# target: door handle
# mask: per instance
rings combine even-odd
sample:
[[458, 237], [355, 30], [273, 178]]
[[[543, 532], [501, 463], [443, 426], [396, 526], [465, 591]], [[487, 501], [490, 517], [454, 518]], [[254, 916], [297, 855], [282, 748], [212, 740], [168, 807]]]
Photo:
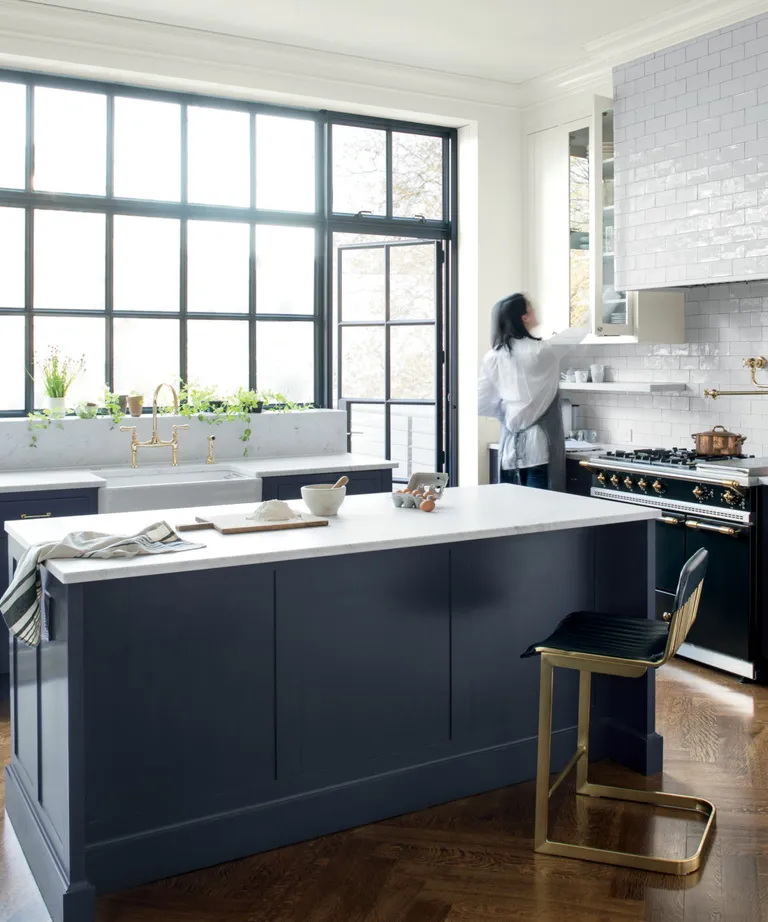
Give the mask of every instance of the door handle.
[[685, 524], [690, 529], [716, 533], [731, 537], [738, 537], [739, 533], [737, 529], [727, 526], [717, 526], [711, 525], [694, 520], [687, 520]]
[[30, 514], [22, 513], [20, 517], [22, 519], [30, 519], [47, 518], [52, 516], [52, 512], [47, 512], [40, 514]]

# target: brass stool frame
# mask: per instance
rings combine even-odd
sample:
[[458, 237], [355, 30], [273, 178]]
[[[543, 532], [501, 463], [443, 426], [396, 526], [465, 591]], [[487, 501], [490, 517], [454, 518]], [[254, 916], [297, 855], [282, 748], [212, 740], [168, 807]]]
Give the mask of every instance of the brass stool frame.
[[[685, 637], [696, 615], [701, 589], [700, 583], [685, 604], [672, 615], [665, 615], [665, 620], [672, 621], [663, 660], [657, 662], [621, 659], [612, 657], [570, 652], [540, 647], [541, 661], [535, 816], [535, 852], [638, 869], [684, 876], [699, 869], [704, 849], [715, 823], [716, 809], [710, 801], [693, 796], [641, 790], [590, 783], [588, 779], [588, 763], [591, 680], [593, 672], [634, 678], [641, 676], [650, 668], [657, 668], [673, 655]], [[548, 839], [549, 817], [549, 799], [575, 766], [576, 770], [576, 794], [668, 807], [703, 814], [707, 821], [696, 852], [690, 857], [674, 859], [599, 848]], [[554, 667], [574, 669], [580, 672], [578, 713], [577, 750], [550, 787], [550, 770]]]

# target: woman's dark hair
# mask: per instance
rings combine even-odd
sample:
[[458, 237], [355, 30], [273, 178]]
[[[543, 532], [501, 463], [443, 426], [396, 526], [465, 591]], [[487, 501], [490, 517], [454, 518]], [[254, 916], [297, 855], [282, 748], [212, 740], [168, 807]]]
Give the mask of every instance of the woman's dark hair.
[[529, 306], [527, 299], [522, 293], [515, 293], [501, 300], [495, 304], [492, 313], [492, 345], [494, 350], [506, 349], [512, 351], [514, 340], [529, 338], [536, 340], [540, 338], [531, 335], [521, 318], [528, 312]]

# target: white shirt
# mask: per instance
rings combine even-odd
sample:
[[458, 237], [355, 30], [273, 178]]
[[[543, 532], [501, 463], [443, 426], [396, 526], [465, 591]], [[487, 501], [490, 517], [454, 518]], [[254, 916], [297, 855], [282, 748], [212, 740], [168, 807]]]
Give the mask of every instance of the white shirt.
[[532, 425], [543, 415], [557, 395], [559, 380], [559, 361], [549, 343], [528, 338], [514, 340], [512, 352], [506, 349], [488, 351], [481, 362], [478, 385], [478, 411], [480, 415], [494, 417], [504, 424], [510, 432], [526, 429], [518, 439], [519, 456], [516, 457], [514, 440], [508, 438], [501, 462], [502, 469], [526, 468], [546, 464], [550, 458], [547, 436], [539, 425]]

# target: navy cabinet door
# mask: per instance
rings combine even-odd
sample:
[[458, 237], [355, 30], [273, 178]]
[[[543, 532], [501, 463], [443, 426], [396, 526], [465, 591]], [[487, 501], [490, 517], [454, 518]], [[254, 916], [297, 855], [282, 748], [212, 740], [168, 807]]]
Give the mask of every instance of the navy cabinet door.
[[[74, 492], [29, 493], [5, 494], [0, 498], [0, 587], [0, 596], [8, 586], [9, 581], [6, 534], [4, 528], [5, 522], [20, 519], [58, 517], [92, 514], [97, 512], [97, 490], [81, 490]], [[8, 630], [0, 617], [0, 676], [9, 673], [9, 645]]]
[[[265, 501], [275, 499], [287, 501], [301, 498], [301, 487], [310, 484], [334, 484], [345, 472], [334, 472], [321, 474], [309, 474], [298, 476], [272, 477], [264, 478], [261, 498]], [[385, 492], [391, 489], [391, 469], [353, 472], [345, 474], [350, 478], [347, 488], [347, 495], [357, 495], [370, 493]]]

